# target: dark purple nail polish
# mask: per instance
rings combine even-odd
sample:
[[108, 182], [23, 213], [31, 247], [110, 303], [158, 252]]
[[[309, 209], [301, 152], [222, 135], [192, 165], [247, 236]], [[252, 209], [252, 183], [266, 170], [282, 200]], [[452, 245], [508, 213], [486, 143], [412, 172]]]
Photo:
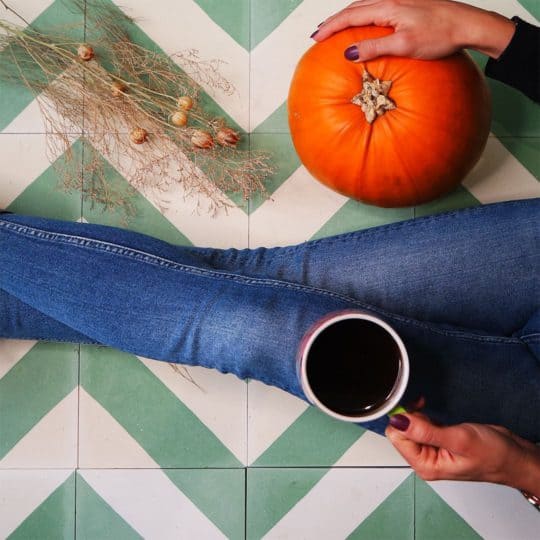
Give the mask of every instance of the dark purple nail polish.
[[359, 59], [359, 54], [358, 47], [354, 45], [352, 46], [351, 46], [345, 50], [344, 55], [346, 59], [351, 61], [355, 61]]
[[410, 424], [410, 419], [402, 414], [398, 414], [391, 417], [390, 418], [389, 423], [395, 428], [401, 431], [406, 431]]
[[310, 38], [314, 38], [318, 32], [318, 30], [315, 31], [315, 32], [311, 34]]

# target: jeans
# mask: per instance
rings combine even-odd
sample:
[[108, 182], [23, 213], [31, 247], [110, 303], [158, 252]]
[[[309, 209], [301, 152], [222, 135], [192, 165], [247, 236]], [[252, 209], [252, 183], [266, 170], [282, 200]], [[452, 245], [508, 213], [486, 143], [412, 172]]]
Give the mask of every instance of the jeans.
[[[411, 375], [404, 402], [425, 395], [426, 413], [441, 424], [465, 421], [500, 424], [531, 440], [540, 440], [540, 223], [540, 199], [488, 205], [369, 229], [281, 248], [245, 250], [180, 247], [141, 234], [109, 227], [8, 214], [0, 215], [0, 337], [102, 344], [154, 359], [213, 368], [245, 378], [254, 378], [305, 399], [296, 375], [295, 360], [300, 340], [315, 322], [332, 312], [350, 308], [368, 311], [388, 322], [401, 336], [410, 355]], [[388, 421], [383, 418], [362, 426], [382, 434]]]

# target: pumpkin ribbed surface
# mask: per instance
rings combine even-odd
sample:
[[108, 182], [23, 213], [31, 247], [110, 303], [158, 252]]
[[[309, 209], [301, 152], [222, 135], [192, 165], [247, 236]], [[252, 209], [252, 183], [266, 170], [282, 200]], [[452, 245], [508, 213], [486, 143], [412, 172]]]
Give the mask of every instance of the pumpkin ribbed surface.
[[[454, 189], [478, 161], [486, 143], [490, 125], [490, 97], [483, 75], [468, 55], [462, 51], [444, 59], [428, 61], [386, 56], [362, 63], [353, 63], [343, 58], [343, 52], [351, 43], [389, 34], [393, 29], [377, 27], [364, 27], [345, 30], [310, 48], [301, 59], [293, 76], [288, 99], [289, 122], [292, 139], [300, 159], [313, 176], [331, 188], [347, 196], [375, 205], [393, 207], [416, 205], [429, 201]], [[365, 69], [376, 79], [393, 81], [388, 95], [397, 107], [386, 112], [369, 124], [360, 106], [351, 101], [362, 89], [362, 76]]]

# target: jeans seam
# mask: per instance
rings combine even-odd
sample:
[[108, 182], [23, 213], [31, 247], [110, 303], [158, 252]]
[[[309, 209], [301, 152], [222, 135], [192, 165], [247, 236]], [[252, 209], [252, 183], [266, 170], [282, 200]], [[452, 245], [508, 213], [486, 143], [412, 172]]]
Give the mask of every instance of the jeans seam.
[[[492, 205], [484, 205], [484, 206], [461, 209], [434, 215], [388, 224], [353, 232], [341, 234], [337, 236], [322, 238], [306, 242], [306, 243], [288, 247], [279, 247], [280, 251], [278, 255], [284, 254], [304, 248], [310, 249], [320, 245], [326, 245], [331, 246], [355, 238], [367, 238], [374, 236], [386, 234], [400, 229], [412, 227], [419, 227], [437, 221], [442, 221], [448, 219], [453, 219], [464, 214], [470, 214], [474, 217], [490, 209]], [[508, 201], [500, 204], [511, 206], [516, 206], [524, 201]]]
[[161, 267], [177, 270], [209, 278], [227, 279], [248, 285], [257, 285], [294, 290], [307, 294], [312, 293], [348, 302], [366, 310], [381, 314], [385, 317], [416, 326], [423, 329], [442, 335], [466, 340], [496, 343], [517, 344], [523, 344], [523, 340], [519, 338], [501, 336], [479, 335], [457, 330], [450, 331], [435, 327], [428, 323], [386, 311], [362, 302], [356, 299], [324, 289], [270, 279], [248, 277], [214, 270], [202, 269], [179, 263], [156, 255], [100, 240], [70, 235], [63, 233], [45, 231], [37, 228], [8, 222], [0, 218], [0, 226], [10, 230], [14, 233], [36, 238], [42, 240], [52, 240], [61, 243], [113, 254]]

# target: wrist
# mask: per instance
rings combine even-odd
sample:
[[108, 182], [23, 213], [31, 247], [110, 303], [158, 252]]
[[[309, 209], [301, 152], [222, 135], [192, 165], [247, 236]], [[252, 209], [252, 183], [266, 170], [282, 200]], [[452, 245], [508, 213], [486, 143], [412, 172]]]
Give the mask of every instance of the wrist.
[[530, 450], [526, 450], [515, 463], [516, 466], [513, 473], [506, 483], [507, 485], [536, 496], [540, 498], [540, 448]]
[[[458, 30], [455, 37], [458, 47], [473, 49], [495, 59], [499, 58], [509, 44], [514, 34], [516, 25], [513, 21], [497, 13], [476, 8], [470, 7], [470, 13], [466, 14], [462, 14], [466, 17], [460, 21], [457, 26]], [[469, 24], [463, 25], [462, 20], [467, 20]]]

